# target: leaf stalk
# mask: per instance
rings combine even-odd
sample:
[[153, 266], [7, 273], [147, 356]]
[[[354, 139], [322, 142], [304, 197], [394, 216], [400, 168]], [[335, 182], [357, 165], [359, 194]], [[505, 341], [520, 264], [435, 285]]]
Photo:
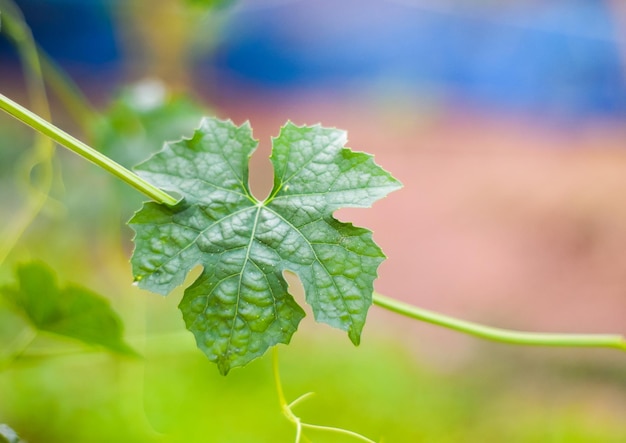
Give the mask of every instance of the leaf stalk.
[[93, 163], [122, 180], [158, 203], [174, 206], [178, 200], [156, 187], [103, 154], [99, 152], [60, 129], [36, 114], [18, 104], [0, 93], [0, 108], [18, 120], [45, 135], [61, 145]]

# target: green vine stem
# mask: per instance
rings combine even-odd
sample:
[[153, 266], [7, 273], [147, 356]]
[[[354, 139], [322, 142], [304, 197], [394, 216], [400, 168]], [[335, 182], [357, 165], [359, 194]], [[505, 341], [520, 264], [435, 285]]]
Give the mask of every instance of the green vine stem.
[[408, 317], [488, 340], [504, 343], [521, 345], [561, 347], [586, 347], [613, 348], [626, 351], [626, 340], [620, 335], [539, 333], [515, 331], [491, 327], [458, 319], [416, 307], [374, 292], [373, 300], [374, 304], [391, 311]]
[[84, 158], [92, 162], [98, 166], [121, 179], [128, 184], [157, 202], [172, 206], [178, 202], [177, 199], [144, 180], [134, 173], [115, 162], [111, 159], [53, 125], [44, 119], [13, 101], [0, 93], [0, 108], [15, 118], [34, 129], [49, 137], [53, 140]]

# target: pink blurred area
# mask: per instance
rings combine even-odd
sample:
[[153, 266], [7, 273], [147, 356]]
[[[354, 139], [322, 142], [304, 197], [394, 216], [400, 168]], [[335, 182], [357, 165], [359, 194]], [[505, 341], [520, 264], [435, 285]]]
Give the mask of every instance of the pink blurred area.
[[377, 163], [393, 173], [405, 186], [368, 209], [340, 210], [337, 217], [371, 229], [389, 258], [381, 267], [377, 291], [423, 307], [466, 319], [514, 329], [559, 332], [599, 332], [626, 333], [626, 126], [620, 121], [591, 120], [568, 126], [546, 123], [526, 116], [499, 114], [474, 109], [426, 110], [416, 105], [388, 107], [367, 100], [308, 95], [282, 96], [247, 93], [245, 99], [230, 99], [222, 103], [218, 113], [239, 123], [249, 119], [262, 146], [251, 167], [252, 188], [260, 198], [271, 188], [271, 169], [268, 160], [270, 139], [289, 118], [297, 124], [320, 123], [348, 130], [350, 148], [373, 153]]

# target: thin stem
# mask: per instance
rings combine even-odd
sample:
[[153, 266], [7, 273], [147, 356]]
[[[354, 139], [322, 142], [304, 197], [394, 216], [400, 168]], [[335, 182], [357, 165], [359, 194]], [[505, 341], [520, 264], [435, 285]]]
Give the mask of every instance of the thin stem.
[[172, 206], [178, 202], [175, 198], [154, 186], [140, 177], [89, 146], [63, 131], [47, 121], [3, 95], [0, 93], [0, 108], [25, 124], [49, 137], [53, 140], [119, 178], [128, 184], [157, 202]]
[[295, 443], [299, 443], [302, 436], [302, 424], [299, 417], [298, 417], [291, 411], [290, 407], [287, 403], [282, 386], [279, 368], [278, 349], [274, 346], [272, 354], [272, 360], [273, 372], [279, 404], [284, 415], [290, 421], [296, 426], [296, 434]]
[[491, 327], [458, 319], [423, 309], [390, 298], [374, 292], [373, 300], [374, 304], [391, 311], [408, 317], [485, 339], [510, 344], [540, 346], [565, 347], [586, 347], [613, 348], [626, 351], [626, 340], [621, 335], [540, 333], [516, 331]]
[[291, 409], [316, 394], [313, 392], [309, 392], [302, 395], [294, 400], [290, 403], [287, 406]]
[[306, 429], [311, 429], [319, 431], [323, 431], [346, 435], [365, 442], [370, 443], [376, 443], [376, 442], [355, 432], [340, 428], [326, 426], [316, 425], [306, 423], [302, 423], [302, 427]]
[[[300, 428], [300, 420], [291, 410], [290, 406], [287, 402], [284, 393], [281, 380], [279, 369], [278, 351], [277, 347], [273, 347], [273, 373], [278, 397], [281, 408], [283, 414], [299, 428]], [[296, 442], [298, 442], [300, 438], [296, 438]]]
[[273, 367], [273, 371], [279, 403], [282, 411], [286, 418], [296, 426], [296, 436], [295, 443], [299, 443], [304, 436], [302, 432], [304, 428], [320, 431], [342, 434], [355, 438], [368, 443], [377, 443], [364, 436], [355, 432], [340, 428], [318, 425], [311, 424], [303, 422], [299, 417], [295, 415], [291, 409], [299, 403], [313, 395], [312, 391], [299, 397], [290, 404], [287, 403], [283, 390], [279, 371], [278, 350], [274, 346], [272, 355]]
[[281, 381], [279, 367], [278, 350], [276, 346], [272, 350], [272, 358], [273, 374], [277, 392], [278, 399], [280, 404], [281, 408], [288, 408], [288, 406], [284, 393]]

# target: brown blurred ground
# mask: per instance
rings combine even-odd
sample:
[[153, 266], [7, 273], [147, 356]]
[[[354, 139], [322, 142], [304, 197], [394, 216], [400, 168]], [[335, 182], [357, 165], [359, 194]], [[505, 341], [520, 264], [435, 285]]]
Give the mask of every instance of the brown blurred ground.
[[350, 147], [375, 154], [376, 161], [403, 182], [405, 187], [368, 210], [341, 210], [338, 216], [370, 228], [389, 258], [380, 271], [377, 289], [388, 295], [455, 316], [508, 328], [549, 331], [626, 333], [626, 126], [623, 122], [589, 121], [558, 125], [520, 116], [463, 110], [425, 109], [410, 105], [391, 107], [373, 101], [303, 95], [280, 99], [248, 93], [245, 99], [223, 99], [218, 113], [239, 123], [250, 119], [257, 138], [261, 139], [261, 152], [254, 158], [251, 173], [257, 195], [262, 196], [271, 188], [271, 174], [268, 159], [270, 138], [288, 118], [298, 124], [320, 123], [348, 130]]

